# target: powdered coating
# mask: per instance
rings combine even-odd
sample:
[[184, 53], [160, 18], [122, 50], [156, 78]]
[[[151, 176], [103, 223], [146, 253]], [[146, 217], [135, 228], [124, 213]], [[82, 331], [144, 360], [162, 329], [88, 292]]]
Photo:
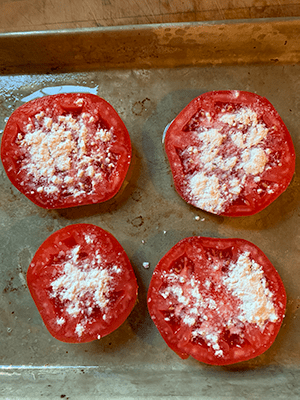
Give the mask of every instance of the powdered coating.
[[[43, 193], [49, 196], [53, 196], [61, 194], [71, 194], [75, 197], [86, 194], [93, 193], [97, 184], [105, 177], [107, 173], [111, 173], [116, 166], [117, 156], [112, 153], [111, 147], [114, 142], [114, 135], [112, 130], [108, 130], [98, 125], [91, 114], [87, 113], [53, 116], [53, 111], [48, 109], [34, 115], [28, 123], [24, 132], [20, 132], [17, 137], [17, 143], [23, 151], [22, 168], [29, 176], [28, 183], [33, 189], [38, 185], [37, 193]], [[77, 105], [81, 106], [85, 100], [78, 98]]]
[[[97, 250], [92, 260], [81, 259], [81, 246], [77, 245], [63, 255], [66, 260], [62, 265], [62, 272], [51, 283], [51, 292], [50, 297], [57, 299], [60, 303], [64, 312], [73, 317], [81, 317], [81, 322], [76, 325], [75, 331], [80, 337], [84, 331], [89, 318], [96, 309], [101, 310], [104, 316], [110, 301], [110, 294], [113, 287], [113, 283], [114, 275], [119, 274], [122, 270], [121, 266], [114, 265], [109, 268], [105, 268], [105, 262]], [[85, 239], [87, 243], [92, 243], [94, 239], [90, 236], [85, 234]], [[61, 317], [57, 319], [57, 324], [61, 326], [65, 323], [65, 319]]]
[[250, 259], [249, 253], [245, 252], [239, 256], [236, 264], [232, 263], [229, 266], [228, 276], [225, 277], [223, 281], [232, 294], [240, 300], [240, 312], [238, 319], [242, 322], [247, 322], [256, 324], [262, 329], [267, 319], [274, 323], [277, 319], [277, 315], [272, 300], [272, 294], [268, 288], [266, 280], [262, 269], [255, 261]]
[[188, 279], [176, 273], [163, 273], [163, 279], [165, 283], [160, 291], [160, 295], [169, 302], [172, 313], [164, 318], [166, 322], [178, 319], [191, 328], [191, 337], [193, 341], [200, 337], [207, 345], [213, 349], [216, 356], [223, 356], [223, 351], [221, 347], [222, 335], [225, 328], [232, 335], [237, 335], [243, 340], [245, 324], [253, 324], [263, 331], [265, 326], [268, 321], [274, 322], [278, 319], [272, 298], [272, 293], [268, 288], [262, 267], [252, 260], [248, 252], [242, 252], [236, 262], [231, 262], [226, 272], [221, 273], [226, 261], [212, 262], [209, 267], [212, 272], [203, 280], [197, 279], [191, 274]]
[[194, 119], [201, 118], [201, 124], [197, 124], [190, 128], [193, 145], [188, 147], [181, 152], [180, 156], [185, 176], [184, 189], [193, 204], [197, 207], [212, 213], [220, 214], [238, 198], [247, 184], [248, 180], [261, 175], [267, 167], [270, 159], [270, 151], [266, 144], [266, 139], [270, 131], [263, 121], [259, 119], [257, 114], [250, 107], [239, 107], [235, 109], [229, 106], [223, 109], [212, 118], [208, 112], [200, 111]]
[[67, 313], [76, 317], [78, 314], [83, 312], [90, 303], [90, 299], [82, 303], [82, 299], [92, 294], [92, 301], [101, 309], [105, 307], [108, 303], [107, 294], [109, 290], [109, 285], [111, 278], [107, 270], [101, 268], [91, 268], [88, 263], [79, 261], [80, 246], [78, 245], [72, 250], [70, 260], [64, 264], [63, 274], [51, 283], [53, 297], [58, 297], [61, 302], [68, 301]]

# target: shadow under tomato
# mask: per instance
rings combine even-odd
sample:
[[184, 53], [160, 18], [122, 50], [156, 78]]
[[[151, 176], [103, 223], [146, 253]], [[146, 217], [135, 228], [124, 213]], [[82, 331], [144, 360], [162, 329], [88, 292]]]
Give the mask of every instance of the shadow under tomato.
[[129, 342], [134, 338], [134, 334], [127, 319], [120, 327], [113, 332], [99, 340], [94, 341], [90, 343], [90, 349], [95, 353], [112, 353], [118, 351], [126, 346], [128, 342]]
[[141, 158], [136, 149], [133, 146], [132, 151], [132, 160], [128, 171], [125, 179], [121, 188], [117, 194], [112, 198], [102, 203], [93, 204], [74, 207], [63, 209], [51, 210], [52, 213], [57, 215], [61, 218], [69, 220], [75, 221], [92, 217], [96, 215], [116, 212], [133, 194], [135, 190], [137, 181], [140, 175], [141, 167]]
[[199, 216], [200, 220], [205, 221], [205, 224], [217, 227], [222, 225], [222, 229], [243, 230], [253, 231], [271, 229], [275, 227], [280, 223], [288, 220], [291, 216], [296, 218], [300, 216], [300, 212], [299, 208], [300, 204], [300, 168], [299, 170], [299, 174], [295, 173], [291, 183], [285, 192], [280, 195], [276, 200], [263, 210], [256, 214], [248, 216], [234, 217], [230, 217], [213, 214], [197, 208], [187, 203], [176, 193], [178, 199], [182, 201], [181, 207], [186, 210], [186, 213], [193, 213]]
[[137, 280], [138, 284], [138, 296], [136, 304], [128, 318], [127, 321], [135, 335], [139, 335], [139, 332], [147, 328], [148, 324], [148, 320], [147, 299], [147, 289], [140, 275], [141, 274], [136, 273]]
[[[142, 129], [143, 139], [143, 153], [147, 161], [150, 178], [160, 196], [172, 200], [180, 197], [174, 187], [170, 168], [162, 141], [163, 132], [166, 127], [182, 110], [191, 100], [207, 91], [200, 88], [198, 90], [194, 89], [186, 90], [177, 90], [166, 95], [157, 106], [155, 111], [145, 123]], [[286, 219], [292, 213], [298, 209], [300, 200], [300, 164], [296, 162], [296, 168], [294, 176], [287, 190], [283, 193], [272, 203], [266, 208], [257, 214], [251, 216], [241, 217], [225, 217], [222, 221], [220, 216], [215, 216], [218, 224], [223, 223], [233, 228], [237, 227], [241, 229], [262, 229], [274, 227], [278, 222]], [[203, 212], [209, 219], [213, 218], [210, 214], [196, 208], [191, 205], [189, 209], [195, 212]]]
[[146, 121], [142, 128], [142, 139], [143, 153], [146, 160], [150, 178], [157, 192], [164, 198], [170, 198], [174, 197], [174, 190], [170, 186], [172, 179], [169, 164], [164, 150], [163, 139], [163, 133], [167, 125], [196, 97], [208, 91], [200, 87], [199, 89], [179, 90], [168, 93], [157, 105], [156, 109]]
[[224, 217], [223, 224], [229, 226], [232, 228], [236, 228], [248, 230], [255, 229], [265, 229], [274, 227], [296, 213], [299, 217], [300, 193], [300, 175], [296, 172], [291, 183], [285, 192], [280, 195], [276, 200], [263, 210], [255, 215], [242, 217]]
[[132, 341], [135, 341], [136, 335], [136, 330], [143, 325], [147, 314], [146, 297], [146, 290], [141, 279], [133, 266], [137, 280], [138, 286], [138, 296], [135, 305], [130, 314], [124, 323], [114, 331], [98, 340], [83, 344], [76, 344], [76, 353], [82, 353], [86, 352], [94, 355], [100, 355], [106, 353], [113, 353], [124, 349], [126, 350]]
[[[125, 322], [114, 331], [98, 340], [93, 341], [88, 343], [79, 344], [75, 344], [76, 348], [75, 349], [77, 356], [81, 353], [88, 353], [91, 355], [86, 358], [89, 359], [92, 357], [94, 363], [95, 362], [94, 357], [99, 356], [110, 353], [113, 353], [128, 349], [130, 347], [130, 343], [135, 340], [135, 334], [132, 328], [132, 319], [135, 318], [131, 315], [134, 311], [134, 309]], [[102, 359], [99, 357], [98, 361]]]
[[[271, 368], [278, 364], [275, 359], [275, 356], [277, 353], [278, 348], [280, 344], [276, 346], [274, 342], [273, 345], [264, 353], [252, 359], [245, 361], [239, 362], [234, 364], [221, 366], [205, 364], [198, 361], [194, 359], [190, 356], [188, 360], [184, 361], [185, 362], [192, 364], [193, 368], [198, 368], [202, 370], [221, 372], [225, 373], [229, 372], [231, 377], [234, 372], [238, 373], [256, 371], [266, 371]], [[279, 337], [278, 339], [279, 343], [280, 341]]]
[[[192, 226], [190, 226], [191, 231], [175, 230], [169, 230], [166, 236], [161, 232], [157, 232], [157, 234], [148, 239], [148, 241], [136, 251], [132, 257], [137, 265], [140, 265], [142, 260], [146, 259], [150, 261], [151, 270], [148, 269], [149, 275], [142, 280], [146, 283], [141, 295], [142, 301], [145, 307], [140, 309], [136, 308], [136, 312], [142, 312], [143, 314], [140, 320], [140, 326], [133, 320], [134, 326], [132, 327], [136, 334], [146, 343], [150, 345], [154, 343], [157, 345], [157, 341], [158, 331], [147, 310], [145, 311], [147, 295], [146, 291], [149, 286], [152, 275], [156, 265], [161, 258], [180, 240], [189, 236], [193, 236]], [[286, 358], [285, 350], [287, 339], [286, 331], [283, 326], [279, 332], [274, 342], [269, 349], [259, 356], [249, 360], [226, 366], [212, 366], [197, 361], [190, 356], [187, 360], [182, 361], [183, 364], [190, 365], [194, 368], [214, 370], [228, 372], [235, 372], [259, 370], [263, 370], [278, 364], [278, 360], [282, 357]], [[203, 230], [200, 236], [212, 237], [211, 232]], [[140, 274], [146, 275], [142, 270]], [[155, 252], [151, 252], [151, 249], [155, 249]], [[158, 351], [155, 348], [154, 352]]]

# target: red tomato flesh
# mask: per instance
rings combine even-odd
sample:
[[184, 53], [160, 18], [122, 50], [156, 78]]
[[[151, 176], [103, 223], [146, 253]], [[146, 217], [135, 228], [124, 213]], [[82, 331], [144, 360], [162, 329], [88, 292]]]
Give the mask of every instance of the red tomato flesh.
[[148, 307], [151, 317], [168, 346], [183, 359], [190, 355], [201, 362], [214, 365], [227, 365], [251, 359], [265, 352], [274, 341], [283, 320], [286, 304], [286, 296], [283, 284], [276, 270], [260, 249], [250, 242], [240, 239], [222, 239], [198, 237], [190, 237], [180, 241], [160, 260], [154, 271], [148, 292]]
[[89, 224], [75, 224], [64, 228], [54, 233], [40, 246], [32, 260], [27, 273], [28, 288], [44, 322], [51, 335], [62, 342], [81, 343], [99, 339], [115, 330], [127, 319], [135, 304], [137, 296], [137, 283], [135, 275], [129, 260], [123, 248], [114, 236], [97, 226]]
[[170, 125], [165, 134], [165, 148], [170, 164], [176, 190], [185, 201], [196, 207], [212, 213], [227, 216], [241, 216], [252, 215], [264, 209], [286, 190], [293, 176], [295, 168], [295, 153], [291, 137], [285, 125], [277, 112], [267, 99], [252, 93], [241, 91], [212, 91], [204, 94], [196, 98], [186, 106]]
[[37, 205], [44, 208], [64, 208], [87, 204], [103, 202], [113, 197], [120, 189], [128, 170], [131, 158], [131, 144], [128, 132], [120, 117], [110, 104], [96, 95], [80, 93], [69, 93], [47, 96], [33, 100], [21, 106], [15, 110], [7, 122], [3, 135], [1, 147], [1, 158], [8, 177], [15, 187]]

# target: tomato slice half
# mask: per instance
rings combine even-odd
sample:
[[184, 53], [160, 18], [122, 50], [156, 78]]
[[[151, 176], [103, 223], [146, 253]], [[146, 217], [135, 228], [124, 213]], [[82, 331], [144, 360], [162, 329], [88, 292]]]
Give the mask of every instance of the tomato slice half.
[[46, 96], [26, 103], [15, 110], [9, 119], [4, 130], [1, 146], [1, 158], [8, 177], [14, 186], [34, 203], [41, 207], [50, 209], [71, 207], [81, 205], [103, 202], [113, 197], [120, 189], [127, 173], [131, 159], [131, 144], [128, 132], [120, 117], [110, 104], [98, 96], [85, 93], [68, 93]]
[[253, 93], [234, 90], [236, 91], [215, 91], [206, 93], [192, 100], [171, 123], [165, 134], [165, 149], [170, 165], [176, 190], [183, 199], [194, 206], [211, 213], [227, 216], [241, 216], [252, 215], [264, 209], [286, 190], [292, 179], [295, 168], [295, 152], [291, 137], [286, 127], [278, 113], [267, 99]]
[[123, 248], [114, 236], [97, 226], [90, 224], [73, 224], [57, 231], [47, 238], [37, 251], [32, 260], [27, 273], [27, 284], [33, 299], [47, 328], [53, 337], [63, 342], [80, 343], [92, 341], [100, 338], [114, 331], [127, 319], [135, 304], [137, 296], [137, 283], [135, 275], [129, 260]]
[[190, 237], [182, 240], [173, 247], [169, 251], [159, 262], [155, 269], [149, 286], [147, 302], [150, 315], [167, 345], [183, 359], [190, 355], [201, 362], [214, 365], [227, 365], [251, 359], [265, 352], [274, 341], [283, 320], [286, 306], [286, 294], [281, 278], [269, 260], [256, 245], [241, 239], [224, 239], [197, 237]]

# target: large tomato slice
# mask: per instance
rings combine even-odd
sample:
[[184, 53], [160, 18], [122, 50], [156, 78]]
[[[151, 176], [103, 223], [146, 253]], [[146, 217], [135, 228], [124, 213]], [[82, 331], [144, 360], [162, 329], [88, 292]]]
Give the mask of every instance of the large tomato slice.
[[295, 153], [291, 137], [285, 125], [277, 112], [267, 99], [252, 93], [241, 91], [212, 91], [204, 94], [196, 98], [186, 106], [170, 125], [165, 134], [165, 150], [169, 160], [176, 189], [183, 199], [194, 206], [212, 213], [228, 216], [242, 216], [255, 214], [266, 207], [285, 191], [291, 180], [295, 169]]
[[128, 317], [135, 304], [137, 296], [137, 283], [135, 275], [129, 260], [124, 250], [117, 240], [109, 233], [97, 226], [89, 224], [75, 224], [57, 231], [50, 236], [39, 248], [33, 258], [27, 273], [27, 281], [30, 292], [44, 322], [51, 335], [61, 341], [76, 343], [88, 342], [103, 337], [118, 328]]
[[7, 174], [14, 186], [37, 205], [46, 208], [63, 208], [106, 201], [115, 195], [119, 191], [128, 170], [131, 158], [131, 144], [128, 132], [120, 117], [110, 104], [96, 95], [80, 93], [69, 93], [42, 97], [31, 101], [21, 106], [15, 110], [7, 122], [3, 135], [1, 147], [1, 158]]
[[154, 271], [148, 293], [148, 307], [151, 317], [168, 346], [182, 358], [186, 358], [190, 355], [201, 362], [216, 365], [232, 364], [254, 358], [268, 349], [274, 341], [279, 330], [285, 313], [286, 297], [284, 286], [276, 270], [260, 249], [250, 242], [240, 239], [224, 239], [197, 237], [190, 237], [180, 241], [160, 260]]

